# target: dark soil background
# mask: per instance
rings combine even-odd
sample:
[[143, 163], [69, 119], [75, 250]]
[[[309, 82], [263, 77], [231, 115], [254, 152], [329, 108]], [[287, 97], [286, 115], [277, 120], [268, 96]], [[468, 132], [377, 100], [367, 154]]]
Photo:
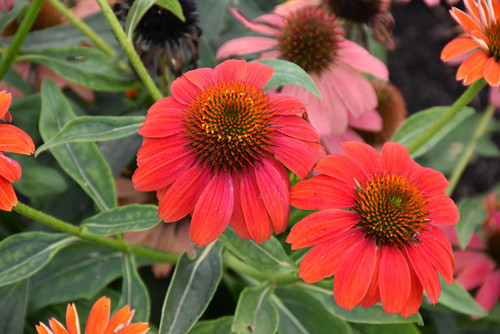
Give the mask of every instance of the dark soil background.
[[[406, 101], [410, 113], [438, 105], [451, 105], [466, 89], [461, 82], [457, 82], [455, 78], [457, 66], [445, 64], [440, 60], [440, 53], [444, 46], [461, 31], [448, 13], [449, 7], [443, 0], [441, 6], [429, 8], [420, 0], [414, 0], [409, 4], [393, 4], [392, 11], [395, 21], [394, 37], [396, 44], [396, 49], [389, 53], [388, 64], [391, 75], [391, 80], [401, 91]], [[464, 173], [453, 195], [455, 200], [478, 193], [485, 193], [500, 182], [500, 158], [493, 158], [475, 157]], [[482, 111], [487, 105], [487, 88], [482, 93], [472, 101], [471, 106]], [[500, 135], [496, 135], [492, 138], [498, 147], [500, 144]], [[456, 7], [463, 7], [460, 2]]]

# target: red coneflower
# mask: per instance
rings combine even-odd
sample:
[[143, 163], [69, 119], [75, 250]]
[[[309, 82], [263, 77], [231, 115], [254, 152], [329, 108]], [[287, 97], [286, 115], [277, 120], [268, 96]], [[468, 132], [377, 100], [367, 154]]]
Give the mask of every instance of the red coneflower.
[[457, 80], [463, 80], [464, 85], [469, 85], [481, 78], [484, 77], [490, 86], [498, 86], [500, 83], [500, 13], [500, 0], [480, 0], [477, 2], [473, 0], [464, 0], [465, 7], [467, 8], [468, 14], [454, 7], [450, 11], [450, 13], [457, 23], [461, 25], [465, 32], [466, 36], [457, 37], [446, 45], [442, 51], [441, 58], [445, 62], [465, 53], [472, 51], [463, 62], [458, 69], [456, 76]]
[[424, 288], [432, 303], [436, 303], [440, 294], [440, 282], [437, 271], [448, 283], [452, 284], [454, 261], [450, 243], [445, 235], [436, 225], [451, 225], [459, 221], [459, 214], [455, 204], [445, 193], [448, 183], [442, 174], [429, 168], [422, 167], [411, 159], [405, 147], [401, 144], [389, 142], [384, 145], [381, 154], [367, 144], [349, 141], [341, 146], [347, 155], [335, 154], [326, 156], [317, 162], [315, 169], [320, 174], [293, 186], [290, 193], [292, 205], [301, 209], [322, 210], [306, 217], [293, 227], [287, 239], [294, 249], [314, 246], [303, 259], [299, 268], [300, 276], [309, 284], [335, 274], [334, 289], [335, 300], [341, 308], [351, 309], [359, 304], [367, 308], [381, 300], [384, 310], [389, 313], [400, 313], [404, 318], [417, 312], [422, 301]]
[[[8, 124], [0, 124], [0, 210], [11, 211], [13, 206], [17, 206], [17, 197], [11, 183], [20, 179], [22, 174], [21, 166], [18, 162], [6, 156], [3, 152], [8, 152], [24, 154], [32, 154], [34, 151], [34, 144], [30, 136], [15, 126]], [[12, 118], [8, 110], [10, 106], [12, 97], [10, 93], [3, 91], [0, 94], [0, 120], [10, 122]]]
[[[143, 334], [148, 332], [149, 328], [147, 323], [130, 323], [135, 311], [130, 309], [128, 304], [115, 313], [110, 320], [110, 299], [106, 297], [102, 297], [93, 305], [86, 323], [85, 330], [85, 334]], [[58, 321], [54, 317], [49, 320], [50, 329], [44, 324], [40, 322], [40, 325], [36, 325], [37, 334], [81, 334], [80, 322], [76, 308], [74, 304], [68, 304], [66, 314], [66, 328]]]
[[272, 76], [273, 68], [260, 63], [248, 63], [243, 60], [227, 60], [213, 69], [205, 68], [189, 71], [172, 83], [172, 95], [157, 102], [149, 109], [146, 120], [138, 132], [145, 138], [137, 156], [138, 167], [133, 176], [133, 181], [137, 190], [146, 191], [156, 190], [159, 201], [159, 216], [166, 222], [174, 222], [192, 212], [190, 232], [192, 241], [201, 247], [216, 239], [229, 223], [241, 237], [261, 242], [268, 240], [275, 229], [278, 234], [286, 229], [289, 212], [289, 177], [281, 162], [301, 178], [305, 178], [310, 172], [316, 160], [324, 154], [316, 130], [299, 115], [305, 113], [305, 107], [298, 99], [282, 94], [269, 95], [262, 90]]

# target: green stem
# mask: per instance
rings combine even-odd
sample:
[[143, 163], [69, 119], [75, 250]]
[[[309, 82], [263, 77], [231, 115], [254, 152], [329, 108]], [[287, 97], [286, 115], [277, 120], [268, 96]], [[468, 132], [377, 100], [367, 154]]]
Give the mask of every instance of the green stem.
[[481, 119], [470, 141], [466, 147], [463, 153], [451, 174], [449, 180], [450, 184], [446, 191], [447, 195], [451, 196], [461, 176], [468, 164], [475, 150], [476, 144], [479, 139], [485, 132], [489, 123], [493, 116], [495, 112], [495, 108], [490, 105], [483, 114]]
[[135, 255], [156, 261], [168, 263], [176, 263], [179, 257], [179, 255], [141, 246], [130, 244], [123, 241], [95, 234], [85, 230], [81, 229], [77, 226], [73, 225], [34, 209], [24, 204], [19, 202], [14, 209], [18, 213], [63, 232], [71, 234], [85, 240], [103, 245], [125, 252], [130, 252]]
[[428, 129], [407, 146], [407, 148], [410, 154], [413, 153], [422, 146], [433, 136], [460, 112], [464, 107], [468, 105], [473, 98], [486, 86], [486, 82], [483, 78], [473, 83], [455, 102], [447, 111], [444, 115], [443, 115]]
[[91, 42], [105, 53], [110, 56], [115, 56], [115, 51], [98, 35], [81, 19], [78, 17], [62, 3], [58, 0], [46, 0], [74, 26], [90, 39]]
[[31, 28], [33, 23], [38, 15], [44, 0], [33, 0], [26, 13], [23, 20], [20, 25], [11, 43], [10, 44], [6, 53], [3, 57], [0, 62], [0, 81], [4, 76], [8, 70], [11, 66], [26, 36]]
[[160, 100], [163, 96], [148, 73], [141, 60], [135, 50], [133, 45], [130, 40], [127, 39], [126, 35], [108, 3], [104, 0], [97, 0], [98, 3], [104, 15], [108, 21], [119, 42], [122, 46], [130, 62], [134, 68], [155, 101]]

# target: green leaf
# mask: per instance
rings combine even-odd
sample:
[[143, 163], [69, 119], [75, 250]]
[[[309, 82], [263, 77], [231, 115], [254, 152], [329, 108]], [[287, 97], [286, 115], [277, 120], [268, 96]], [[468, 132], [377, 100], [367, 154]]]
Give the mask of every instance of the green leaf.
[[486, 210], [484, 206], [481, 202], [481, 198], [468, 198], [461, 200], [458, 204], [458, 208], [460, 215], [460, 219], [456, 226], [456, 228], [459, 240], [460, 246], [463, 250], [467, 246], [471, 239], [477, 227], [481, 225], [485, 220], [487, 216]]
[[358, 323], [353, 326], [358, 330], [360, 334], [381, 334], [379, 333], [388, 334], [420, 334], [418, 327], [414, 324], [407, 323], [405, 324], [381, 324], [377, 325], [373, 324], [362, 324]]
[[400, 314], [387, 314], [383, 309], [380, 303], [374, 305], [368, 308], [357, 306], [352, 310], [341, 309], [335, 302], [333, 292], [333, 285], [330, 279], [329, 284], [329, 290], [317, 285], [307, 284], [300, 284], [299, 286], [305, 289], [310, 294], [319, 300], [323, 304], [326, 309], [337, 317], [351, 323], [387, 324], [406, 323], [414, 323], [423, 324], [422, 318], [419, 313], [404, 319]]
[[92, 217], [86, 219], [82, 222], [81, 227], [83, 229], [99, 235], [112, 235], [127, 232], [146, 230], [152, 228], [161, 221], [158, 215], [158, 207], [154, 205], [131, 204], [124, 206], [118, 207], [98, 214]]
[[274, 288], [268, 284], [263, 284], [256, 287], [248, 287], [244, 289], [240, 295], [236, 309], [232, 326], [232, 331], [238, 333], [275, 333], [278, 326], [278, 314], [271, 301]]
[[148, 291], [137, 270], [134, 257], [132, 254], [124, 256], [122, 268], [123, 277], [121, 298], [117, 308], [118, 309], [126, 305], [129, 305], [131, 309], [135, 309], [134, 318], [134, 322], [148, 322], [150, 314], [150, 303]]
[[32, 62], [46, 66], [64, 78], [68, 80], [98, 91], [123, 91], [135, 87], [136, 83], [132, 81], [130, 73], [131, 72], [120, 70], [114, 60], [104, 53], [95, 49], [84, 47], [72, 47], [68, 48], [47, 49], [30, 51], [18, 59], [20, 60]]
[[85, 299], [95, 295], [110, 283], [120, 277], [122, 272], [123, 253], [108, 247], [100, 246], [81, 241], [77, 241], [59, 252], [50, 263], [30, 279], [30, 293], [29, 308], [30, 312], [38, 310], [46, 306], [54, 304], [71, 302], [80, 299]]
[[[93, 200], [99, 209], [103, 211], [108, 210], [117, 206], [117, 200], [115, 183], [109, 166], [101, 153], [95, 143], [67, 143], [51, 149], [52, 154], [63, 170], [77, 182], [80, 186]], [[41, 94], [42, 96], [42, 104], [39, 125], [40, 133], [44, 141], [48, 141], [58, 133], [63, 127], [68, 122], [75, 117], [74, 113], [69, 102], [54, 82], [50, 78], [45, 78], [42, 84]]]
[[232, 334], [231, 325], [232, 327], [233, 317], [231, 316], [225, 316], [214, 320], [202, 321], [198, 322], [188, 334], [215, 334], [213, 333], [222, 334]]
[[182, 8], [177, 0], [138, 0], [134, 1], [127, 15], [125, 25], [125, 32], [128, 39], [132, 41], [133, 35], [137, 25], [141, 20], [147, 11], [155, 4], [165, 9], [170, 11], [182, 21], [185, 21]]
[[9, 11], [0, 12], [0, 32], [3, 32], [4, 29], [17, 18], [26, 10], [26, 8], [30, 3], [29, 1], [25, 0], [16, 0], [12, 9]]
[[441, 277], [441, 295], [438, 301], [438, 303], [443, 305], [453, 310], [463, 314], [479, 316], [481, 317], [487, 314], [477, 303], [471, 295], [463, 288], [459, 284], [454, 281], [452, 285], [450, 285]]
[[28, 299], [28, 287], [27, 280], [23, 280], [11, 285], [0, 288], [0, 310], [3, 310], [0, 313], [0, 333], [23, 333]]
[[266, 90], [275, 87], [292, 84], [306, 89], [316, 96], [321, 99], [321, 94], [316, 85], [309, 75], [301, 67], [294, 63], [285, 60], [277, 59], [259, 59], [255, 61], [265, 64], [274, 68], [274, 72], [271, 79], [264, 88]]
[[279, 314], [279, 326], [278, 333], [287, 334], [301, 333], [302, 334], [309, 333], [313, 334], [332, 333], [340, 334], [344, 333], [348, 334], [352, 333], [350, 326], [345, 322], [326, 310], [321, 302], [315, 298], [302, 288], [290, 286], [280, 286], [275, 289], [275, 295], [272, 300]]
[[[420, 135], [433, 125], [435, 121], [441, 117], [449, 108], [448, 106], [438, 106], [420, 111], [410, 116], [398, 130], [391, 140], [407, 146], [412, 142]], [[422, 155], [428, 151], [441, 140], [456, 127], [461, 123], [474, 114], [474, 109], [469, 107], [465, 107], [449, 122], [422, 146], [413, 153], [411, 154], [412, 158], [416, 158]]]
[[184, 253], [177, 264], [164, 303], [162, 313], [162, 317], [159, 330], [159, 334], [179, 334], [188, 332], [201, 316], [213, 297], [222, 276], [222, 258], [221, 254], [222, 248], [221, 244], [216, 241], [204, 247], [196, 250], [196, 255], [194, 259], [189, 259], [188, 255]]
[[137, 133], [141, 124], [146, 120], [144, 116], [80, 116], [72, 119], [67, 123], [63, 127], [56, 135], [37, 149], [35, 153], [35, 158], [42, 152], [48, 149], [65, 143], [84, 142], [93, 142], [114, 140], [129, 136]]
[[62, 193], [67, 190], [67, 184], [65, 179], [59, 171], [51, 167], [45, 166], [41, 164], [30, 165], [32, 166], [23, 167], [22, 174], [22, 178], [14, 183], [14, 187], [21, 193], [26, 196], [31, 198], [38, 197], [43, 198]]
[[7, 285], [24, 279], [33, 275], [45, 266], [54, 256], [59, 250], [66, 246], [71, 242], [75, 240], [75, 237], [69, 237], [65, 234], [59, 234], [36, 232], [28, 232], [20, 234], [15, 234], [8, 237], [0, 242], [0, 257], [3, 261], [0, 261], [0, 286]]
[[293, 262], [288, 256], [283, 248], [282, 244], [273, 236], [266, 242], [258, 244], [253, 241], [247, 241], [238, 236], [231, 228], [227, 228], [219, 238], [220, 241], [230, 250], [244, 261], [259, 270], [275, 273], [281, 273], [295, 270], [295, 266]]

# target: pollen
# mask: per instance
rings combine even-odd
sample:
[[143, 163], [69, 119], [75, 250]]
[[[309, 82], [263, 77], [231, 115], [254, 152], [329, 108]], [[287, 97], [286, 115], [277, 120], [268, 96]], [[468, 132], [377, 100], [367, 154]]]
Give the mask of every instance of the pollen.
[[331, 14], [320, 8], [315, 8], [309, 7], [300, 9], [290, 14], [286, 19], [286, 23], [277, 37], [278, 43], [278, 49], [284, 59], [293, 62], [309, 73], [321, 74], [325, 70], [334, 62], [339, 43], [343, 34], [339, 21], [336, 20], [335, 15]]
[[430, 222], [428, 218], [430, 213], [428, 200], [425, 194], [416, 183], [402, 175], [390, 172], [385, 172], [377, 175], [356, 189], [356, 206], [351, 209], [358, 213], [360, 221], [357, 226], [365, 229], [367, 237], [371, 238], [379, 245], [392, 245], [400, 247], [418, 242], [420, 234]]
[[271, 156], [273, 151], [269, 148], [273, 145], [271, 139], [277, 135], [273, 124], [276, 120], [274, 116], [275, 111], [267, 94], [252, 84], [240, 81], [220, 81], [207, 86], [196, 95], [186, 109], [184, 120], [189, 145], [199, 161], [215, 171], [223, 170], [229, 172], [243, 170], [254, 165], [257, 161]]

